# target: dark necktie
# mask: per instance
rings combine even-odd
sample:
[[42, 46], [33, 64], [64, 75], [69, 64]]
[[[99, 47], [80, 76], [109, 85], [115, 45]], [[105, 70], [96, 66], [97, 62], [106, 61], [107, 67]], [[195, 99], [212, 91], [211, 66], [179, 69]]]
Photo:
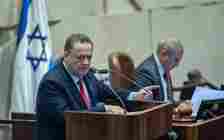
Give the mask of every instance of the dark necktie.
[[88, 109], [91, 107], [90, 99], [87, 95], [87, 93], [86, 93], [84, 88], [84, 84], [83, 80], [81, 80], [77, 83], [79, 83], [80, 91], [80, 95], [82, 100]]
[[165, 80], [166, 80], [170, 87], [171, 86], [172, 88], [172, 79], [169, 71], [166, 71], [164, 75]]

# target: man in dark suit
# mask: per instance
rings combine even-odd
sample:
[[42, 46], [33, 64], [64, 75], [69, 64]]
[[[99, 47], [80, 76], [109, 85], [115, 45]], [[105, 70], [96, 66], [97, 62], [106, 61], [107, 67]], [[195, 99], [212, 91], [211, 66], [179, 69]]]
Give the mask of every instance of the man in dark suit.
[[[109, 87], [98, 81], [90, 69], [91, 60], [94, 47], [93, 43], [90, 38], [83, 34], [73, 34], [68, 37], [65, 43], [64, 50], [64, 56], [61, 60], [57, 61], [56, 65], [44, 76], [40, 84], [37, 97], [36, 109], [37, 121], [37, 136], [38, 140], [65, 140], [65, 134], [64, 111], [76, 110], [83, 111], [90, 111], [119, 113], [123, 113], [124, 111], [121, 107], [104, 104], [105, 99], [111, 97], [115, 96]], [[138, 92], [140, 97], [145, 95], [144, 90], [141, 90]], [[126, 99], [129, 94], [120, 94], [123, 95], [123, 99]]]
[[[136, 79], [137, 83], [143, 87], [151, 85], [159, 85], [160, 87], [158, 91], [154, 91], [154, 99], [157, 100], [165, 101], [169, 101], [173, 102], [173, 96], [171, 90], [171, 86], [172, 88], [171, 82], [170, 71], [177, 66], [180, 62], [182, 58], [184, 51], [183, 47], [180, 41], [174, 38], [169, 38], [165, 40], [161, 40], [158, 44], [156, 52], [154, 54], [147, 58], [137, 67], [136, 72]], [[134, 86], [134, 87], [130, 88], [135, 90], [139, 88]]]

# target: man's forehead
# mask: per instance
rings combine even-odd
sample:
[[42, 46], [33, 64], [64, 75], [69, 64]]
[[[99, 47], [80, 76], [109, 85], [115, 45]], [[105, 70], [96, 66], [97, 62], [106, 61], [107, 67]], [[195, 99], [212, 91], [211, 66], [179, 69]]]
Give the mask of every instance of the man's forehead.
[[77, 42], [73, 44], [74, 46], [74, 48], [79, 49], [83, 49], [88, 48], [88, 49], [93, 47], [91, 43], [87, 42]]
[[92, 54], [93, 50], [91, 46], [91, 44], [84, 44], [80, 43], [82, 44], [77, 44], [77, 45], [76, 47], [75, 45], [71, 51], [72, 54], [77, 55], [85, 54], [90, 55]]

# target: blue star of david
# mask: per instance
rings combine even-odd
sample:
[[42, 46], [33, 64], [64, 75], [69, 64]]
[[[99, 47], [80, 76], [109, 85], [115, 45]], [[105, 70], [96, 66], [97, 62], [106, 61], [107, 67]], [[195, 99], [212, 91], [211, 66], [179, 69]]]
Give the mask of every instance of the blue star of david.
[[27, 55], [26, 59], [30, 61], [32, 66], [33, 71], [35, 72], [39, 66], [41, 62], [46, 62], [47, 60], [47, 55], [45, 49], [45, 42], [44, 42], [47, 38], [47, 36], [43, 36], [40, 30], [39, 25], [37, 25], [32, 33], [27, 36], [29, 40], [28, 41], [28, 45], [30, 45], [34, 39], [42, 41], [41, 42], [42, 50], [40, 56], [38, 57], [32, 56], [31, 52], [30, 51], [28, 47]]
[[47, 38], [47, 36], [43, 36], [40, 30], [39, 25], [37, 25], [34, 30], [32, 34], [28, 35], [28, 40], [29, 38], [28, 44], [30, 45], [33, 39], [41, 40], [42, 48], [46, 47], [45, 46], [45, 42], [44, 42]]
[[47, 56], [44, 50], [43, 49], [40, 56], [42, 57], [38, 57], [32, 56], [30, 51], [28, 48], [27, 55], [26, 59], [30, 61], [32, 66], [33, 71], [36, 72], [37, 69], [40, 64], [40, 62], [46, 62], [47, 60]]

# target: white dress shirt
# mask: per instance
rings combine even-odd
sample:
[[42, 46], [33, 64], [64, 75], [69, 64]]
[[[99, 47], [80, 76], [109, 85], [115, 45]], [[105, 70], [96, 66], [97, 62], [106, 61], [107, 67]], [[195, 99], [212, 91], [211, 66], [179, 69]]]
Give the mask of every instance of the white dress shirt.
[[168, 101], [167, 85], [167, 83], [165, 79], [164, 78], [165, 70], [163, 66], [160, 62], [158, 57], [157, 56], [155, 52], [153, 55], [155, 59], [157, 67], [158, 67], [159, 75], [160, 75], [160, 79], [162, 83], [163, 89], [162, 87], [164, 94], [164, 101]]

